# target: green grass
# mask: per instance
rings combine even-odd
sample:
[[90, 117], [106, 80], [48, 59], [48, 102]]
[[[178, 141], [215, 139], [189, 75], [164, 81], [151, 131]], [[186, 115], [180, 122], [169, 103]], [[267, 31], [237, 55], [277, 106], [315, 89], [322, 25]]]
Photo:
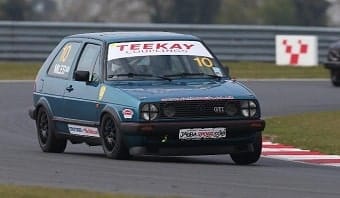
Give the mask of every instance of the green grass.
[[[313, 67], [304, 67], [282, 66], [277, 66], [272, 63], [250, 62], [225, 62], [225, 65], [229, 65], [231, 76], [235, 78], [255, 78], [259, 79], [264, 78], [329, 78], [328, 71], [321, 66]], [[0, 62], [0, 67], [1, 71], [0, 76], [0, 80], [23, 80], [25, 79], [30, 80], [34, 79], [37, 72], [41, 65], [41, 62]]]
[[[61, 189], [56, 188], [38, 187], [19, 186], [9, 185], [0, 185], [0, 197], [9, 198], [145, 198], [149, 197], [150, 198], [152, 196], [143, 196], [131, 195], [115, 194], [106, 193], [92, 192], [83, 190]], [[161, 196], [156, 196], [159, 197]]]
[[291, 145], [301, 148], [306, 149], [318, 151], [328, 154], [340, 154], [340, 132], [339, 128], [340, 118], [340, 111], [336, 111], [332, 112], [327, 112], [307, 113], [295, 115], [287, 116], [277, 117], [266, 119], [266, 127], [264, 133], [265, 136], [271, 138], [275, 142]]
[[33, 80], [35, 77], [38, 71], [41, 66], [41, 62], [5, 62], [1, 61], [0, 64], [0, 80]]
[[295, 78], [329, 78], [329, 72], [324, 67], [320, 65], [315, 67], [311, 67], [277, 66], [272, 63], [250, 62], [226, 62], [223, 64], [228, 66], [230, 70], [231, 77], [239, 79], [240, 78], [280, 78], [286, 78], [290, 79]]

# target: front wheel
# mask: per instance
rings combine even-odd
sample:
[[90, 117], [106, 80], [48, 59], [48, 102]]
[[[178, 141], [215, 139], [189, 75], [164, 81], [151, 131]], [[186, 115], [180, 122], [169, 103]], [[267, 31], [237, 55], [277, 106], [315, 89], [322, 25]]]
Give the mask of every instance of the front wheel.
[[258, 161], [261, 155], [262, 149], [262, 136], [260, 132], [259, 136], [258, 134], [254, 143], [253, 142], [253, 146], [254, 150], [252, 152], [236, 153], [230, 154], [231, 157], [234, 162], [239, 165], [246, 165], [254, 163]]
[[125, 145], [123, 141], [123, 137], [119, 129], [118, 125], [112, 115], [107, 114], [103, 116], [100, 127], [100, 133], [102, 145], [104, 152], [108, 158], [117, 159], [126, 159], [130, 157], [128, 150]]
[[36, 121], [36, 125], [39, 144], [43, 152], [62, 153], [65, 149], [67, 144], [67, 140], [63, 138], [57, 138], [55, 134], [53, 122], [50, 118], [47, 111], [44, 107], [41, 107], [38, 112]]
[[337, 87], [340, 86], [340, 71], [338, 70], [331, 70], [331, 81], [333, 85]]

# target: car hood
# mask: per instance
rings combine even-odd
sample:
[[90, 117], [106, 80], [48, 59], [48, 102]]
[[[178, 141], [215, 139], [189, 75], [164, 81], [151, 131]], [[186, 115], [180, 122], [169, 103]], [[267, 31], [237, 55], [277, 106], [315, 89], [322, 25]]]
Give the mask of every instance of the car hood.
[[155, 82], [149, 83], [143, 82], [123, 84], [116, 84], [115, 87], [120, 89], [130, 95], [142, 101], [164, 101], [187, 100], [214, 99], [252, 99], [256, 97], [253, 92], [242, 84], [238, 82], [229, 80], [224, 80], [222, 81], [209, 81], [179, 82]]

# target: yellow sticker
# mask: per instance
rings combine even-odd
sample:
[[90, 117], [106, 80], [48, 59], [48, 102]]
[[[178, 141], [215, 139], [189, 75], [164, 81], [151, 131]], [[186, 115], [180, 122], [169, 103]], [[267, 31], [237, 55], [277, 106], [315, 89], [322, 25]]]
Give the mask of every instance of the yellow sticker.
[[193, 59], [193, 60], [197, 62], [198, 66], [202, 67], [204, 66], [209, 68], [213, 67], [213, 63], [210, 58], [205, 57], [199, 58], [201, 57], [197, 57]]
[[63, 64], [68, 58], [70, 54], [72, 47], [72, 45], [71, 44], [67, 44], [62, 50], [62, 52], [59, 59], [60, 59], [60, 60]]
[[101, 86], [101, 87], [99, 91], [98, 100], [102, 100], [104, 96], [106, 90], [106, 86]]
[[108, 46], [112, 48], [117, 46], [119, 44], [117, 43], [112, 43]]

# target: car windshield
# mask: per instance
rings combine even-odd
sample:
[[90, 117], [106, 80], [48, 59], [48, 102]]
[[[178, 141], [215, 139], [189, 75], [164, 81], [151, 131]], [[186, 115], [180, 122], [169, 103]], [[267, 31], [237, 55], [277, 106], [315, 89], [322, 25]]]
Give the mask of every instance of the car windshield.
[[108, 50], [107, 73], [107, 80], [124, 80], [133, 78], [138, 79], [153, 78], [163, 80], [169, 80], [180, 78], [217, 78], [226, 77], [227, 75], [220, 64], [219, 64], [201, 42], [195, 41], [150, 41], [148, 42], [137, 42], [115, 43], [111, 43]]

